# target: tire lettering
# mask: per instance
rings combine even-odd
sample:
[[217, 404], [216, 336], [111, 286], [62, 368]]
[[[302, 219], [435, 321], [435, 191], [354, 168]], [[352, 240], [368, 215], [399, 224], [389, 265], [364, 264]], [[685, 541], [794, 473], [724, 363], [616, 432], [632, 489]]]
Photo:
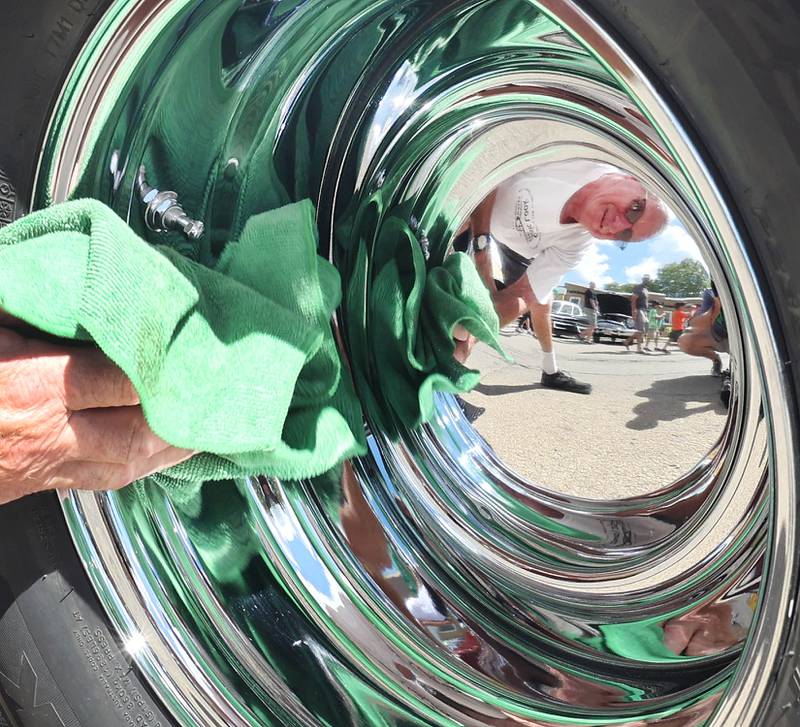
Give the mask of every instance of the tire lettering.
[[16, 214], [16, 193], [13, 186], [1, 169], [0, 171], [0, 227], [7, 225], [14, 221]]
[[53, 57], [59, 57], [60, 53], [68, 41], [69, 35], [74, 27], [74, 23], [66, 17], [62, 15], [56, 23], [56, 27], [50, 32], [45, 45], [46, 52]]
[[76, 611], [76, 621], [81, 621], [72, 632], [76, 644], [83, 654], [89, 668], [103, 689], [110, 703], [127, 725], [145, 727], [163, 727], [154, 712], [129, 676], [133, 668], [119, 658], [119, 654], [113, 648], [103, 629], [89, 626]]

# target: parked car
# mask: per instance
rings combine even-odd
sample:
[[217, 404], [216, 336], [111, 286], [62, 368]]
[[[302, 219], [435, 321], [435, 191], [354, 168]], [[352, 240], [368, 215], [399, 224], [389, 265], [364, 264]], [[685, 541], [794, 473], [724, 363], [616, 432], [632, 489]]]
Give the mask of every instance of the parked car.
[[557, 300], [552, 302], [551, 313], [552, 328], [554, 336], [579, 336], [584, 329], [588, 326], [588, 320], [582, 312], [582, 308], [577, 304], [567, 301], [563, 301]]
[[628, 338], [636, 332], [631, 316], [616, 313], [600, 314], [593, 336], [594, 342], [600, 342], [602, 338], [607, 338], [613, 341], [624, 340]]

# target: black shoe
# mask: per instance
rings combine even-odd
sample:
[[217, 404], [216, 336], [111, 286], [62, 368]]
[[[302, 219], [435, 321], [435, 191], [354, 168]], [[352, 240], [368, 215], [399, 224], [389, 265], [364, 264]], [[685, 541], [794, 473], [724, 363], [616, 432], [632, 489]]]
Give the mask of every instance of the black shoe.
[[575, 393], [590, 394], [592, 390], [591, 384], [578, 381], [563, 370], [559, 370], [553, 374], [548, 374], [542, 371], [541, 383], [543, 387], [562, 390]]
[[722, 384], [720, 392], [720, 399], [724, 406], [728, 408], [732, 390], [732, 383], [729, 369], [722, 373]]

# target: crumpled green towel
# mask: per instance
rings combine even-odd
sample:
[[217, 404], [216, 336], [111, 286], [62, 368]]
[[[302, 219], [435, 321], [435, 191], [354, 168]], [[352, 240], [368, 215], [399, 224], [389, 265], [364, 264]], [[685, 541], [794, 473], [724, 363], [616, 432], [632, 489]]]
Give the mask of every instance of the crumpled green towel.
[[0, 230], [0, 307], [42, 330], [67, 339], [92, 340], [129, 376], [139, 395], [145, 415], [154, 432], [173, 445], [203, 452], [154, 478], [179, 498], [191, 497], [201, 482], [260, 473], [295, 479], [320, 475], [345, 458], [365, 452], [360, 407], [339, 358], [328, 322], [341, 297], [337, 270], [318, 256], [313, 206], [307, 200], [250, 218], [237, 242], [229, 243], [216, 272], [186, 259], [170, 249], [146, 244], [110, 209], [96, 200], [77, 200], [35, 212]]
[[604, 624], [599, 626], [602, 636], [594, 637], [580, 640], [600, 651], [607, 651], [625, 658], [644, 663], [653, 664], [681, 661], [685, 661], [688, 657], [674, 653], [664, 644], [663, 616], [638, 622], [611, 624]]
[[453, 331], [458, 323], [479, 340], [485, 342], [507, 358], [499, 343], [499, 322], [489, 294], [471, 260], [461, 252], [448, 256], [441, 265], [428, 269], [418, 240], [408, 224], [398, 217], [389, 217], [383, 222], [376, 244], [376, 267], [369, 293], [368, 339], [378, 383], [378, 394], [395, 418], [382, 422], [389, 433], [397, 436], [401, 428], [412, 429], [432, 419], [434, 412], [434, 392], [465, 393], [479, 383], [480, 373], [455, 361]]

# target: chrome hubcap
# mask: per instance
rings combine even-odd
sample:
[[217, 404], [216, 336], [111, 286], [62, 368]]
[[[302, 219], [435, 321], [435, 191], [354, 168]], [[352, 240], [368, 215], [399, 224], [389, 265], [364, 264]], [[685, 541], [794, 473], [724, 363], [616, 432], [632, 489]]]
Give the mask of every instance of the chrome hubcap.
[[[794, 432], [781, 356], [748, 254], [713, 179], [675, 117], [632, 60], [572, 0], [448, 3], [353, 1], [333, 5], [146, 1], [118, 3], [103, 19], [69, 78], [51, 127], [37, 182], [39, 204], [87, 193], [108, 201], [144, 235], [134, 177], [143, 162], [162, 189], [175, 184], [187, 211], [206, 220], [208, 242], [193, 251], [207, 261], [256, 209], [242, 202], [244, 187], [262, 184], [265, 209], [295, 196], [315, 199], [324, 246], [349, 285], [359, 274], [357, 255], [337, 237], [344, 222], [371, 247], [386, 209], [403, 204], [439, 255], [473, 208], [498, 180], [525, 166], [588, 155], [634, 172], [664, 198], [701, 247], [723, 299], [738, 376], [728, 418], [720, 439], [697, 466], [675, 482], [655, 482], [653, 494], [605, 502], [559, 494], [513, 473], [469, 424], [451, 396], [439, 395], [434, 421], [395, 440], [381, 429], [387, 413], [370, 410], [366, 393], [377, 385], [351, 344], [371, 332], [344, 309], [338, 322], [352, 365], [365, 372], [359, 382], [370, 430], [370, 455], [313, 482], [289, 483], [263, 478], [206, 488], [200, 509], [178, 509], [159, 493], [132, 489], [100, 496], [76, 492], [63, 497], [65, 515], [86, 568], [123, 640], [168, 706], [185, 724], [690, 725], [712, 714], [711, 725], [751, 724], [759, 714], [782, 643], [794, 580]], [[669, 628], [723, 614], [728, 636], [703, 654], [671, 656], [652, 640]], [[122, 151], [115, 178], [106, 172], [114, 148]], [[369, 280], [351, 286], [350, 296], [367, 296]]]

